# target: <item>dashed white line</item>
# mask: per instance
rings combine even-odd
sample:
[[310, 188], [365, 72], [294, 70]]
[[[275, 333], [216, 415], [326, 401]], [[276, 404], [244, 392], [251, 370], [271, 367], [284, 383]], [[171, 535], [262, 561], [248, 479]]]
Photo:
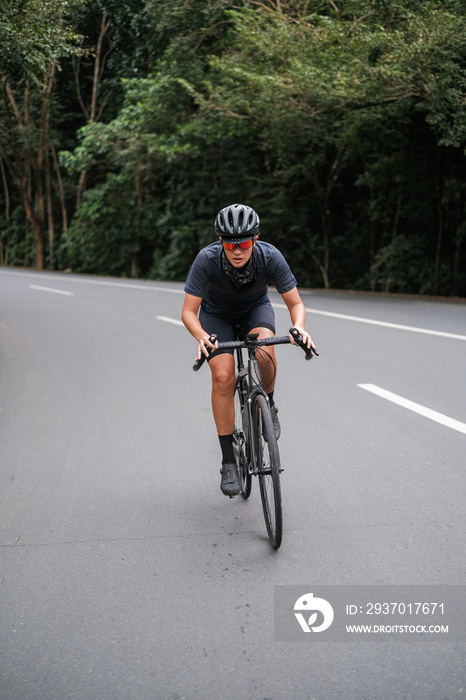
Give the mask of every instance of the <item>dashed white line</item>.
[[66, 296], [73, 296], [74, 294], [73, 292], [52, 288], [35, 285], [29, 285], [30, 288], [36, 290], [51, 293], [53, 293]]
[[168, 317], [162, 316], [156, 316], [157, 319], [162, 321], [170, 323], [175, 325], [184, 326], [184, 324], [179, 320]]
[[[146, 284], [126, 282], [120, 282], [102, 279], [94, 279], [80, 278], [64, 275], [61, 277], [65, 279], [67, 283], [76, 284], [101, 286], [125, 289], [134, 289], [153, 292], [163, 292], [179, 294], [184, 294], [184, 290], [176, 288], [168, 287], [154, 286], [150, 283]], [[44, 273], [40, 274], [30, 273], [19, 273], [24, 276], [34, 277], [38, 279], [42, 279], [57, 280], [58, 275], [53, 275]], [[6, 272], [2, 270], [2, 274], [13, 274], [9, 272]]]
[[462, 433], [466, 435], [466, 424], [415, 402], [372, 384], [358, 384], [359, 387], [389, 401], [438, 423]]
[[149, 282], [147, 284], [126, 282], [120, 282], [98, 278], [100, 279], [79, 278], [65, 273], [49, 274], [45, 273], [21, 272], [17, 273], [9, 270], [1, 269], [0, 271], [2, 275], [20, 277], [18, 276], [33, 278], [43, 280], [52, 280], [56, 281], [61, 279], [66, 280], [66, 283], [88, 285], [93, 285], [127, 289], [136, 289], [145, 291], [160, 292], [164, 292], [178, 294], [184, 294], [184, 290], [179, 288], [170, 287], [154, 286]]

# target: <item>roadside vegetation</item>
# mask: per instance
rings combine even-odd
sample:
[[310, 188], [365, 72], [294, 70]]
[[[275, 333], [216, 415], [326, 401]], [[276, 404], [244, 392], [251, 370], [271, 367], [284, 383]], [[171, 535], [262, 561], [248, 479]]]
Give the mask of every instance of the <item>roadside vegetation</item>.
[[235, 201], [251, 204], [261, 216], [263, 236], [284, 252], [302, 286], [466, 297], [466, 8], [461, 0], [75, 0], [4, 0], [0, 20], [0, 180], [0, 264], [169, 280], [183, 280], [198, 249], [213, 240], [213, 221], [219, 208]]

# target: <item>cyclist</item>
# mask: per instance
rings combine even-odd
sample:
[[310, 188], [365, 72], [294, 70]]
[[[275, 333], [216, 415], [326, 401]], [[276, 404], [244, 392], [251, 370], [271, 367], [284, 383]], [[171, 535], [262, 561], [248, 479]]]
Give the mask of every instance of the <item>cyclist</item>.
[[[239, 325], [243, 336], [256, 332], [261, 339], [275, 336], [275, 315], [267, 294], [268, 286], [272, 281], [285, 302], [290, 314], [292, 325], [298, 329], [310, 351], [315, 347], [310, 336], [304, 329], [305, 309], [297, 289], [297, 282], [281, 252], [268, 242], [258, 241], [260, 230], [259, 216], [251, 207], [241, 204], [233, 204], [222, 209], [217, 215], [214, 226], [219, 240], [205, 247], [198, 253], [186, 280], [182, 320], [187, 329], [198, 341], [197, 359], [205, 355], [208, 359], [212, 377], [212, 409], [222, 451], [221, 490], [225, 495], [234, 496], [240, 492], [240, 483], [233, 448], [235, 367], [233, 350], [216, 350], [218, 342], [212, 343], [209, 337], [215, 333], [219, 342], [235, 340], [235, 326]], [[258, 357], [264, 387], [269, 396], [276, 437], [280, 436], [280, 425], [274, 400], [274, 390], [276, 375], [276, 360], [274, 347], [270, 346], [265, 354]]]

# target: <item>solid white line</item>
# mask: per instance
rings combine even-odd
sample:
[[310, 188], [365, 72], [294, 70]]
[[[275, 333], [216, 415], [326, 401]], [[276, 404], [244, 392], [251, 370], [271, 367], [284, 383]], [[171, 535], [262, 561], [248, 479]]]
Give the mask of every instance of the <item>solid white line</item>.
[[30, 288], [35, 290], [58, 294], [68, 296], [73, 296], [74, 294], [73, 292], [61, 290], [54, 288], [45, 287], [41, 286], [33, 285], [29, 285]]
[[171, 323], [175, 325], [184, 326], [184, 324], [179, 320], [168, 317], [162, 316], [156, 316], [157, 319], [166, 322]]
[[[324, 311], [310, 308], [305, 308], [306, 312], [319, 315], [357, 322], [384, 327], [430, 335], [437, 336], [466, 341], [466, 335], [462, 335], [422, 328], [380, 321], [372, 319]], [[273, 304], [274, 308], [287, 309], [286, 304]]]
[[466, 435], [466, 424], [433, 410], [372, 384], [358, 384], [359, 387], [379, 396], [396, 404], [436, 422], [462, 433]]

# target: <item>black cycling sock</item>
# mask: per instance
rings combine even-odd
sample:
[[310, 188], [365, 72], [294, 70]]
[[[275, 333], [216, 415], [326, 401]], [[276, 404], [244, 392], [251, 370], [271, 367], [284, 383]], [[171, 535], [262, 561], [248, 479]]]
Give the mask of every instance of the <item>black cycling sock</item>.
[[270, 407], [274, 406], [274, 401], [273, 394], [274, 396], [274, 391], [271, 392], [267, 394], [267, 395], [269, 399]]
[[234, 452], [233, 447], [233, 433], [228, 435], [218, 435], [222, 452], [222, 461], [225, 462], [231, 463], [235, 462]]

